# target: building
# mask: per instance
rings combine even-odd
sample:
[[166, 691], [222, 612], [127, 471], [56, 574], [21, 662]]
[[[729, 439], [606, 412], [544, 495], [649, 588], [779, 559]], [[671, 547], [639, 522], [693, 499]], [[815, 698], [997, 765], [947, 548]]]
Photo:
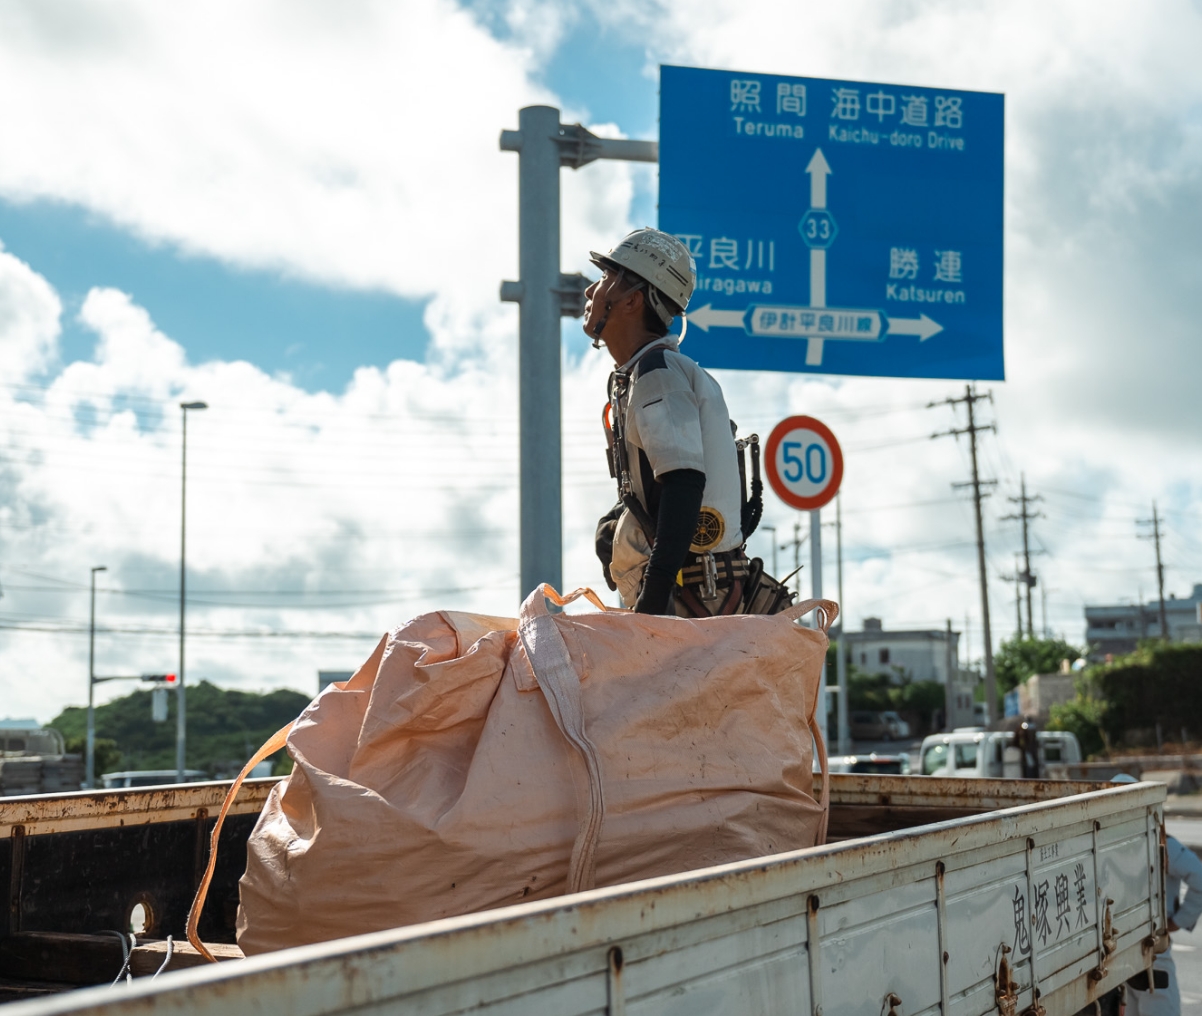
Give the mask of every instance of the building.
[[343, 671], [319, 670], [318, 674], [319, 694], [332, 683], [346, 681], [354, 676], [355, 671]]
[[1068, 703], [1076, 697], [1076, 674], [1067, 669], [1057, 673], [1033, 675], [1006, 695], [1004, 703], [1004, 715], [1034, 717], [1041, 726], [1049, 721], [1053, 705]]
[[948, 688], [946, 726], [950, 728], [974, 724], [973, 695], [978, 678], [976, 673], [960, 669], [958, 660], [960, 633], [949, 629], [909, 630], [885, 630], [880, 618], [864, 618], [864, 629], [859, 632], [846, 632], [850, 662], [862, 673], [887, 675], [895, 685], [910, 681], [935, 681]]
[[950, 674], [954, 676], [958, 671], [959, 633], [942, 629], [926, 630], [885, 630], [880, 618], [864, 618], [864, 631], [846, 633], [851, 661], [861, 672], [886, 675], [899, 684], [906, 679], [917, 681], [935, 681], [946, 685]]
[[[1086, 641], [1089, 647], [1089, 659], [1095, 663], [1109, 656], [1123, 655], [1134, 651], [1141, 640], [1161, 638], [1161, 631], [1158, 599], [1147, 603], [1107, 605], [1085, 605]], [[1190, 598], [1178, 598], [1174, 593], [1164, 600], [1169, 642], [1202, 642], [1202, 583], [1194, 585]]]

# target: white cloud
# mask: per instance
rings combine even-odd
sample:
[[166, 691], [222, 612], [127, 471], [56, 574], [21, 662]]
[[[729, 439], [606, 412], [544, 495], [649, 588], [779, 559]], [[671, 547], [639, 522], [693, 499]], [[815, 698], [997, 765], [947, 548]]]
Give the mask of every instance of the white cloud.
[[[243, 266], [274, 269], [320, 283], [382, 290], [413, 298], [434, 297], [428, 321], [439, 346], [455, 348], [503, 313], [497, 302], [497, 282], [516, 274], [516, 155], [499, 151], [499, 130], [515, 126], [518, 107], [554, 98], [529, 80], [537, 47], [497, 42], [470, 15], [448, 0], [339, 5], [277, 3], [133, 3], [102, 8], [72, 2], [8, 4], [0, 12], [0, 92], [28, 97], [0, 108], [7, 155], [0, 167], [0, 195], [14, 201], [46, 198], [79, 204], [150, 240]], [[607, 184], [590, 202], [619, 200], [630, 168], [612, 165], [599, 172]], [[589, 235], [610, 236], [624, 206], [611, 203], [609, 219]]]
[[61, 303], [50, 285], [21, 261], [4, 251], [0, 242], [0, 333], [5, 337], [0, 346], [0, 375], [19, 378], [39, 372], [49, 366], [57, 350]]

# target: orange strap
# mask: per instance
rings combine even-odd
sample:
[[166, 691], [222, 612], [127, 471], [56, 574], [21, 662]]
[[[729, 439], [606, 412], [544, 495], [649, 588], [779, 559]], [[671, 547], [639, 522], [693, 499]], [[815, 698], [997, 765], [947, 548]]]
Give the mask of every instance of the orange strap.
[[294, 723], [289, 723], [270, 737], [267, 741], [248, 761], [232, 784], [223, 802], [211, 835], [208, 863], [189, 912], [187, 924], [187, 937], [192, 946], [209, 962], [218, 962], [198, 937], [198, 925], [215, 868], [219, 836], [225, 819], [243, 782], [255, 766], [269, 756], [285, 746], [287, 737], [292, 729]]

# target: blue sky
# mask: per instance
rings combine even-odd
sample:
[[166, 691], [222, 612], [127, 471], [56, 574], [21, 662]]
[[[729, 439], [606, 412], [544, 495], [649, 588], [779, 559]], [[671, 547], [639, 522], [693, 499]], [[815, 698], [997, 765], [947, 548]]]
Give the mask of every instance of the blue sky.
[[187, 255], [168, 242], [153, 244], [83, 208], [58, 202], [38, 201], [22, 203], [0, 200], [0, 240], [6, 249], [39, 271], [57, 289], [64, 304], [61, 361], [90, 360], [97, 336], [78, 322], [78, 310], [92, 286], [118, 287], [144, 306], [163, 330], [180, 341], [193, 362], [246, 359], [272, 374], [286, 373], [303, 389], [341, 391], [360, 365], [385, 366], [395, 358], [423, 359], [429, 337], [422, 321], [423, 303], [380, 291], [366, 292], [315, 284], [267, 270], [247, 270], [201, 255]]

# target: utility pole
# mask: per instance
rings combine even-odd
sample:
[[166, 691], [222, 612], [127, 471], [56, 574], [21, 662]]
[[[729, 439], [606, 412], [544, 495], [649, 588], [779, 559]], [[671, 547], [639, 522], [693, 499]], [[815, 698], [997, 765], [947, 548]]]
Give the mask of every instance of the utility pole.
[[654, 163], [658, 161], [658, 142], [598, 138], [581, 125], [561, 124], [559, 108], [532, 105], [519, 110], [519, 129], [501, 131], [500, 149], [519, 153], [519, 280], [501, 282], [500, 300], [519, 303], [520, 594], [523, 598], [543, 581], [562, 589], [561, 336], [561, 317], [583, 315], [588, 281], [582, 274], [560, 272], [560, 167], [577, 169], [600, 158]]
[[95, 727], [94, 708], [95, 662], [94, 642], [95, 638], [95, 611], [96, 573], [108, 570], [106, 566], [93, 566], [91, 570], [90, 597], [89, 652], [89, 680], [85, 754], [85, 787], [93, 790], [95, 783]]
[[780, 545], [780, 549], [786, 549], [792, 545], [794, 553], [794, 571], [785, 579], [786, 583], [790, 577], [794, 580], [796, 597], [800, 600], [800, 572], [803, 566], [800, 557], [800, 550], [805, 541], [801, 534], [801, 525], [799, 517], [794, 523], [794, 535], [792, 540]]
[[777, 527], [768, 525], [764, 525], [760, 527], [771, 534], [772, 546], [772, 569], [771, 574], [774, 579], [778, 578], [778, 572], [777, 567], [778, 563], [777, 554], [778, 549], [777, 542]]
[[1019, 577], [1026, 586], [1026, 596], [1027, 634], [1029, 638], [1034, 638], [1032, 599], [1031, 590], [1037, 581], [1031, 570], [1029, 535], [1029, 521], [1043, 516], [1043, 512], [1029, 512], [1028, 505], [1042, 500], [1041, 496], [1028, 496], [1025, 487], [1025, 474], [1021, 475], [1021, 493], [1019, 498], [1009, 497], [1007, 501], [1020, 505], [1020, 513], [1002, 516], [1002, 520], [1021, 520], [1022, 526], [1024, 569]]
[[952, 621], [949, 617], [946, 621], [945, 650], [945, 705], [943, 729], [952, 730], [952, 699], [958, 685], [956, 664], [957, 659], [952, 650], [953, 639]]
[[1022, 611], [1022, 587], [1023, 577], [1019, 556], [1016, 552], [1014, 574], [1009, 576], [1002, 576], [1004, 579], [1015, 582], [1015, 600], [1017, 637], [1020, 641], [1024, 636]]
[[987, 722], [992, 723], [997, 709], [996, 688], [988, 596], [987, 576], [982, 512], [983, 487], [994, 486], [997, 480], [980, 480], [976, 434], [985, 431], [996, 432], [996, 424], [980, 425], [976, 423], [974, 410], [976, 402], [986, 400], [992, 402], [992, 393], [978, 393], [973, 385], [966, 385], [965, 396], [930, 403], [928, 407], [965, 404], [967, 411], [968, 427], [936, 433], [932, 437], [969, 435], [972, 472], [972, 480], [967, 484], [952, 484], [956, 488], [969, 486], [973, 489], [979, 578], [983, 625], [986, 713]]
[[838, 692], [837, 703], [837, 747], [840, 754], [848, 754], [851, 750], [848, 716], [848, 685], [847, 662], [848, 645], [846, 635], [846, 616], [843, 585], [842, 530], [841, 515], [841, 493], [836, 496], [837, 581], [840, 615], [837, 648], [837, 659], [836, 676]]
[[1161, 538], [1160, 521], [1156, 501], [1152, 501], [1153, 510], [1152, 518], [1147, 520], [1137, 520], [1137, 525], [1152, 525], [1152, 533], [1141, 538], [1154, 540], [1159, 602], [1159, 620], [1161, 641], [1169, 642], [1169, 635], [1164, 590], [1164, 570], [1161, 551]]

